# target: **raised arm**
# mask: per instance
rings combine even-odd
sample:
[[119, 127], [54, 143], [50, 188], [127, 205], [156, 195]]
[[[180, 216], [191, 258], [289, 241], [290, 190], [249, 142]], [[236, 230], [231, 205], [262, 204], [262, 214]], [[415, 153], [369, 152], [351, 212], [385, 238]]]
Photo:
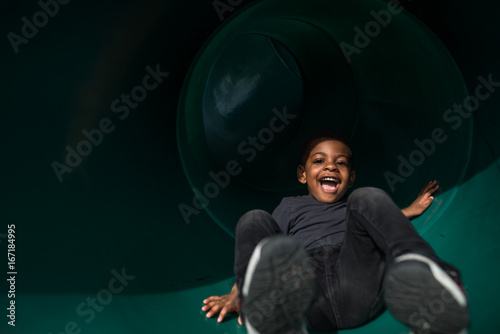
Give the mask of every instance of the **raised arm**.
[[421, 215], [432, 203], [434, 199], [432, 195], [439, 187], [436, 180], [431, 181], [421, 190], [416, 199], [410, 206], [400, 211], [409, 219]]
[[[205, 305], [202, 307], [202, 311], [207, 311], [206, 317], [210, 318], [219, 313], [217, 321], [222, 322], [224, 318], [228, 313], [235, 312], [240, 313], [240, 307], [238, 289], [235, 283], [230, 293], [225, 295], [219, 296], [212, 296], [202, 301]], [[241, 315], [237, 321], [242, 325]]]

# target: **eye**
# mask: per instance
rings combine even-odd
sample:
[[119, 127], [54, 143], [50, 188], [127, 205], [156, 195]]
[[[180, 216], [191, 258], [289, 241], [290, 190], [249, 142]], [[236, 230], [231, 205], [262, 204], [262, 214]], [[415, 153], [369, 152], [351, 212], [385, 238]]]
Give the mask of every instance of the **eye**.
[[315, 164], [320, 164], [324, 163], [324, 159], [316, 159], [312, 162]]
[[344, 161], [337, 161], [336, 164], [342, 166], [348, 166], [348, 162]]

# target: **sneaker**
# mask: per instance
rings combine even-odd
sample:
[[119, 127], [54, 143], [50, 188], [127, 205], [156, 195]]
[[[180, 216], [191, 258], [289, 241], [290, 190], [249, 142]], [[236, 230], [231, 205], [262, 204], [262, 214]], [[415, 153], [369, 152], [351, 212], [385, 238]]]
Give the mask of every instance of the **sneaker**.
[[283, 236], [263, 239], [256, 247], [249, 262], [242, 290], [242, 316], [249, 334], [306, 334], [305, 314], [316, 294], [316, 281], [315, 268], [302, 245], [295, 239]]
[[448, 265], [445, 269], [427, 257], [417, 254], [409, 253], [398, 257], [388, 268], [384, 285], [384, 296], [387, 307], [393, 316], [410, 328], [413, 333], [418, 334], [438, 333], [449, 334], [466, 333], [466, 329], [469, 325], [469, 317], [467, 296], [459, 279], [458, 270]]

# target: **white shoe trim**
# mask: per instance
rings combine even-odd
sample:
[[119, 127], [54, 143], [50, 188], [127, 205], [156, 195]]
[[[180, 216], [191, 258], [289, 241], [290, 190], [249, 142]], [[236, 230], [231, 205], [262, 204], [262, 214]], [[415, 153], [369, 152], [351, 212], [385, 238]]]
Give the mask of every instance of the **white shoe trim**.
[[[396, 258], [394, 262], [400, 262], [408, 260], [414, 260], [426, 263], [430, 268], [433, 275], [447, 290], [455, 299], [461, 307], [467, 307], [467, 299], [465, 295], [455, 281], [440, 267], [436, 263], [430, 259], [422, 255], [413, 253], [407, 253]], [[458, 333], [461, 334], [467, 334], [465, 333]]]
[[[254, 328], [253, 328], [249, 322], [246, 322], [245, 325], [248, 334], [261, 334]], [[302, 328], [302, 334], [307, 334], [310, 332], [308, 332], [306, 323], [304, 321]], [[458, 333], [461, 334], [468, 334], [466, 333]]]
[[[250, 284], [256, 268], [261, 256], [261, 250], [263, 245], [266, 241], [262, 240], [255, 248], [249, 261], [245, 275], [244, 283], [242, 289], [242, 293], [244, 297], [248, 296]], [[247, 330], [248, 334], [260, 334], [256, 329], [252, 327], [249, 321], [245, 321], [245, 326]]]
[[[468, 334], [468, 333], [467, 329], [464, 329], [458, 333], [456, 334]], [[409, 334], [415, 334], [415, 332], [411, 331], [410, 330]]]
[[244, 285], [243, 283], [242, 293], [244, 297], [248, 296], [249, 289], [251, 281], [255, 271], [257, 265], [260, 259], [261, 255], [261, 250], [263, 246], [267, 241], [268, 240], [261, 240], [257, 245], [253, 252], [248, 264], [246, 273], [245, 274]]
[[247, 328], [247, 333], [250, 334], [260, 334], [256, 329], [252, 327], [250, 323], [247, 320], [245, 323], [246, 330]]
[[[257, 265], [261, 257], [261, 251], [263, 246], [270, 240], [264, 239], [257, 245], [250, 259], [248, 264], [244, 282], [242, 289], [242, 293], [244, 297], [248, 296], [249, 289], [250, 287], [250, 283], [254, 274]], [[245, 326], [247, 330], [248, 334], [261, 334], [254, 328], [253, 328], [249, 321], [245, 321]], [[306, 323], [304, 321], [302, 330], [304, 334], [308, 334], [307, 327]]]

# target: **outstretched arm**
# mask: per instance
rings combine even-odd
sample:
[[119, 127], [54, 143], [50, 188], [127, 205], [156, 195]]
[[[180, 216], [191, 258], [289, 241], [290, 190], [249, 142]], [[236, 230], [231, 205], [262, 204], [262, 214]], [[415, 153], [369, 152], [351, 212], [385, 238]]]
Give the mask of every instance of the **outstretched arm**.
[[[221, 322], [228, 313], [235, 312], [239, 313], [240, 309], [238, 290], [237, 286], [235, 283], [230, 293], [222, 296], [212, 296], [204, 300], [203, 303], [206, 304], [202, 307], [202, 311], [207, 311], [206, 317], [210, 318], [219, 313], [217, 321]], [[238, 320], [241, 326], [242, 324], [241, 315]]]
[[434, 199], [432, 195], [439, 187], [436, 180], [429, 182], [419, 193], [416, 200], [408, 207], [402, 210], [402, 212], [406, 217], [410, 219], [417, 216], [421, 215], [432, 203]]

